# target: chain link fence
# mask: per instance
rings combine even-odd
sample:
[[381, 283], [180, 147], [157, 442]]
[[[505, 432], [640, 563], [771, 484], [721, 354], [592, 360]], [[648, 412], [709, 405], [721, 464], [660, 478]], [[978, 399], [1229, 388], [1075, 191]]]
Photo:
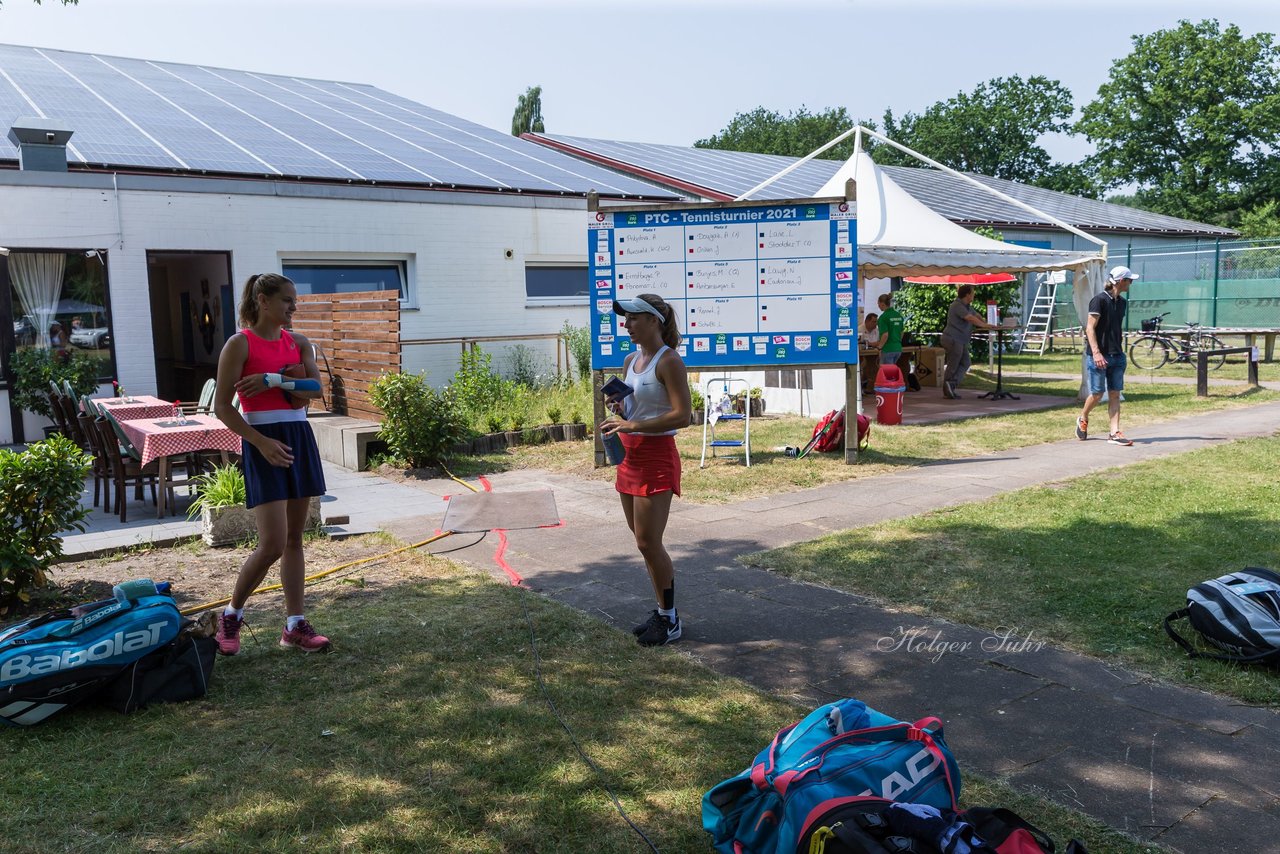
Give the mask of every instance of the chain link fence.
[[[1126, 264], [1141, 277], [1130, 286], [1127, 328], [1137, 332], [1143, 319], [1168, 312], [1163, 324], [1168, 328], [1192, 322], [1220, 329], [1280, 329], [1280, 238], [1245, 240], [1225, 240], [1210, 244], [1191, 244], [1133, 249], [1111, 255], [1108, 264]], [[1069, 287], [1059, 286], [1056, 295], [1052, 328], [1062, 330], [1079, 326]]]

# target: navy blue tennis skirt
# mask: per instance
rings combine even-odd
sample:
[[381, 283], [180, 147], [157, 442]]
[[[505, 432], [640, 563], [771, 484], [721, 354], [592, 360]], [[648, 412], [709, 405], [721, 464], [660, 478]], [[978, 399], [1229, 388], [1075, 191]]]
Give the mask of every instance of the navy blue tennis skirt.
[[291, 449], [295, 460], [290, 467], [280, 467], [270, 464], [254, 446], [242, 439], [242, 452], [245, 474], [247, 507], [252, 508], [260, 504], [289, 499], [324, 495], [326, 490], [322, 464], [311, 426], [305, 421], [289, 421], [278, 423], [256, 424], [255, 429], [265, 436], [282, 442]]

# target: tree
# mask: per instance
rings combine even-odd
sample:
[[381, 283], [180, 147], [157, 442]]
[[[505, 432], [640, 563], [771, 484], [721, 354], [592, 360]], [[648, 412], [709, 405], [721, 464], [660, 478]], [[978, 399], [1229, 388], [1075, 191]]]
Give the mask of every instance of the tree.
[[[970, 93], [961, 92], [947, 100], [937, 102], [919, 115], [907, 113], [898, 121], [889, 109], [884, 114], [885, 135], [951, 168], [1078, 193], [1096, 195], [1089, 173], [1080, 166], [1055, 164], [1038, 141], [1045, 133], [1069, 133], [1074, 106], [1071, 92], [1060, 83], [1038, 75], [1025, 80], [1017, 75], [981, 83]], [[877, 150], [876, 161], [888, 165], [918, 165], [916, 158], [883, 145]]]
[[543, 133], [545, 129], [542, 115], [541, 98], [541, 86], [534, 86], [528, 88], [524, 94], [519, 96], [513, 116], [511, 134], [516, 137], [526, 132]]
[[1280, 55], [1269, 32], [1245, 38], [1234, 24], [1222, 30], [1215, 19], [1194, 24], [1183, 19], [1176, 28], [1133, 37], [1133, 51], [1112, 63], [1109, 79], [1099, 89], [1097, 99], [1085, 106], [1076, 128], [1097, 146], [1089, 161], [1107, 188], [1136, 183], [1139, 204], [1162, 213], [1224, 224], [1237, 222], [1242, 212], [1280, 195], [1280, 158], [1274, 144], [1280, 133]]
[[[855, 125], [843, 107], [831, 108], [813, 114], [804, 105], [787, 115], [759, 107], [747, 113], [736, 114], [721, 132], [695, 142], [694, 147], [799, 157], [804, 157]], [[826, 159], [847, 160], [853, 153], [853, 138], [849, 137], [820, 156]], [[867, 122], [857, 122], [874, 130], [877, 125]], [[864, 140], [864, 148], [869, 150], [868, 140]]]
[[1280, 203], [1275, 200], [1271, 200], [1243, 214], [1237, 228], [1243, 238], [1280, 238]]

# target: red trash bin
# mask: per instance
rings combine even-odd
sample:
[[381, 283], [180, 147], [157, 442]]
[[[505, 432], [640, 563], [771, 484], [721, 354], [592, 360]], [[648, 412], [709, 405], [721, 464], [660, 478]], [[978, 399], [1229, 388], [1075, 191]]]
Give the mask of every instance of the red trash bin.
[[903, 400], [905, 396], [906, 386], [900, 369], [893, 365], [881, 365], [877, 375], [874, 389], [876, 396], [876, 421], [883, 425], [901, 424], [903, 412]]

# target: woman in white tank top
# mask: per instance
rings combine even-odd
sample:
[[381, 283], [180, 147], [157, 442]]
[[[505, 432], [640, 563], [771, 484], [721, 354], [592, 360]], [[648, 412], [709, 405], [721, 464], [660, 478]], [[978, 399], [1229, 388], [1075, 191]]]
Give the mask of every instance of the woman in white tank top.
[[647, 620], [632, 630], [641, 645], [656, 646], [679, 640], [683, 627], [675, 606], [674, 567], [662, 541], [673, 496], [680, 494], [681, 464], [674, 437], [677, 430], [690, 424], [691, 402], [686, 368], [675, 348], [681, 341], [674, 310], [657, 295], [643, 294], [637, 297], [614, 302], [614, 313], [625, 317], [627, 333], [637, 349], [625, 362], [625, 380], [634, 392], [620, 400], [609, 400], [613, 415], [599, 426], [603, 435], [617, 434], [625, 447], [625, 457], [618, 467], [616, 485], [628, 524], [647, 568], [658, 605]]

